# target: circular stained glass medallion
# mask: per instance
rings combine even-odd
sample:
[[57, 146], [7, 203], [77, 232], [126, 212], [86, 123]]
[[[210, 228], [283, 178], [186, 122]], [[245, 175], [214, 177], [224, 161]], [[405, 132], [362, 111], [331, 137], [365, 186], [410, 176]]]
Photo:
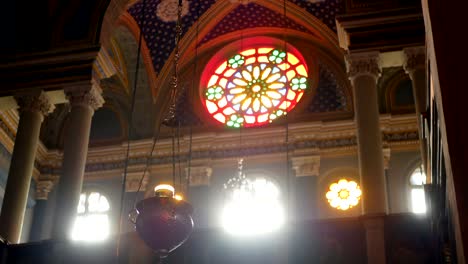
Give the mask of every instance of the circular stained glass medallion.
[[293, 53], [270, 47], [261, 47], [248, 49], [232, 56], [220, 64], [211, 75], [204, 87], [203, 95], [206, 108], [213, 118], [229, 127], [252, 127], [267, 124], [291, 111], [301, 99], [308, 86], [307, 65]]

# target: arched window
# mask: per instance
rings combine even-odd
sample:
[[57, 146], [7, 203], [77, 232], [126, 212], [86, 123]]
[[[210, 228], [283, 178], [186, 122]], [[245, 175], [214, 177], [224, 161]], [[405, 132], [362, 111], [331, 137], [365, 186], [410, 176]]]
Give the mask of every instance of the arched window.
[[239, 188], [233, 190], [230, 196], [225, 202], [222, 214], [222, 223], [225, 230], [230, 234], [242, 236], [248, 236], [268, 233], [276, 230], [280, 228], [284, 222], [285, 218], [281, 199], [280, 188], [272, 181], [263, 177], [259, 177], [252, 179], [248, 179], [247, 184]]
[[232, 53], [216, 64], [216, 68], [212, 70], [210, 65], [205, 69], [204, 74], [206, 78], [202, 83], [204, 102], [206, 109], [215, 120], [229, 127], [251, 127], [270, 123], [292, 110], [301, 99], [308, 86], [308, 71], [307, 66], [300, 53], [292, 49], [284, 50], [284, 47], [280, 48], [267, 45], [249, 48], [236, 53]]
[[411, 211], [414, 213], [425, 213], [426, 211], [426, 203], [424, 189], [424, 185], [426, 182], [426, 177], [421, 168], [417, 167], [413, 172], [410, 177], [410, 193], [411, 207]]
[[89, 241], [101, 241], [107, 238], [110, 230], [109, 221], [109, 215], [110, 206], [108, 200], [105, 196], [98, 192], [92, 191], [94, 192], [86, 192], [81, 194], [79, 204], [77, 210], [77, 215], [72, 232], [72, 240]]

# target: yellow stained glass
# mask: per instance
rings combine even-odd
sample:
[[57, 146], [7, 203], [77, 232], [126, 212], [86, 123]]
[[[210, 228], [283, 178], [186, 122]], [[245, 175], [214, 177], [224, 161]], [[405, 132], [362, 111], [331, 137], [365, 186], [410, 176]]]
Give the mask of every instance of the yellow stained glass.
[[226, 69], [227, 65], [227, 61], [225, 61], [225, 62], [221, 64], [215, 72], [216, 74], [220, 74]]

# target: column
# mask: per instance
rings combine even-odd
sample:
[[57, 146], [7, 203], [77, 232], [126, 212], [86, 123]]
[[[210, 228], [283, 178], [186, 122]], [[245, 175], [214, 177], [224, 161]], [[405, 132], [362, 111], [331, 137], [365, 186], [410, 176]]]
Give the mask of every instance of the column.
[[38, 241], [42, 240], [46, 238], [43, 234], [44, 234], [44, 226], [45, 216], [47, 209], [48, 196], [54, 185], [53, 180], [40, 180], [36, 182], [36, 193], [35, 191], [36, 204], [34, 208], [34, 216], [31, 228], [29, 239], [31, 241]]
[[293, 245], [288, 248], [289, 258], [289, 263], [302, 263], [305, 258], [319, 253], [314, 250], [317, 248], [317, 231], [314, 227], [316, 226], [312, 220], [318, 218], [318, 204], [319, 196], [318, 181], [320, 165], [320, 156], [316, 155], [310, 155], [308, 156], [298, 156], [291, 158], [293, 168], [295, 172], [295, 184], [293, 200], [291, 205], [294, 206], [293, 219], [296, 223], [292, 231], [294, 238], [291, 242]]
[[[213, 214], [220, 214], [214, 210], [215, 202], [211, 187], [212, 167], [203, 162], [202, 162], [190, 167], [190, 175], [188, 175], [188, 168], [185, 169], [186, 175], [189, 179], [190, 188], [187, 194], [188, 200], [192, 205], [194, 209], [194, 222], [196, 228], [202, 228], [213, 227], [214, 223], [214, 219], [218, 219], [218, 215]], [[212, 247], [210, 237], [210, 235], [205, 232], [204, 237], [198, 237], [198, 241], [202, 243], [194, 246], [196, 248], [191, 248], [189, 254], [192, 259], [191, 263], [203, 263], [207, 264], [211, 263], [210, 258]], [[211, 161], [205, 161], [208, 163]]]
[[9, 172], [4, 198], [0, 219], [0, 234], [12, 243], [19, 243], [28, 196], [34, 165], [41, 124], [46, 114], [54, 108], [46, 95], [41, 92], [40, 94], [19, 96], [15, 98], [19, 107], [20, 116]]
[[194, 214], [194, 221], [196, 227], [209, 227], [212, 223], [212, 219], [213, 213], [211, 209], [213, 206], [211, 199], [211, 186], [212, 167], [205, 165], [197, 165], [190, 168], [190, 175], [188, 175], [188, 168], [184, 169], [187, 175], [187, 177], [190, 176], [190, 188], [188, 194], [186, 194], [189, 202], [197, 209]]
[[295, 217], [297, 221], [301, 222], [310, 220], [318, 217], [318, 209], [317, 205], [318, 195], [318, 180], [320, 164], [320, 156], [303, 156], [299, 157], [292, 157], [292, 166], [295, 172], [296, 179], [295, 180], [295, 200], [293, 204], [295, 205]]
[[413, 47], [411, 48], [406, 48], [403, 50], [405, 57], [404, 67], [405, 71], [409, 76], [412, 82], [413, 91], [413, 95], [415, 103], [415, 108], [418, 120], [419, 134], [421, 158], [424, 170], [429, 180], [430, 178], [429, 171], [427, 165], [427, 145], [424, 136], [423, 114], [427, 111], [427, 95], [426, 60], [425, 47]]
[[384, 166], [384, 171], [386, 186], [387, 197], [388, 205], [387, 212], [391, 214], [393, 209], [394, 209], [392, 206], [394, 197], [391, 196], [391, 190], [392, 186], [389, 169], [390, 169], [390, 167], [391, 149], [388, 147], [383, 147], [382, 152], [383, 152]]
[[104, 103], [100, 89], [95, 83], [84, 86], [65, 89], [65, 92], [69, 101], [71, 109], [68, 115], [67, 126], [65, 131], [63, 157], [62, 168], [62, 173], [57, 186], [57, 200], [55, 216], [55, 220], [52, 232], [52, 238], [58, 240], [64, 240], [68, 239], [76, 216], [76, 212], [82, 186], [86, 162], [92, 117], [96, 109], [100, 107]]
[[358, 153], [361, 184], [363, 195], [362, 194], [363, 219], [365, 227], [367, 242], [367, 255], [369, 264], [377, 263], [381, 264], [386, 262], [385, 255], [383, 217], [387, 212], [387, 204], [386, 185], [384, 173], [384, 162], [382, 150], [382, 133], [380, 128], [377, 92], [377, 81], [381, 73], [381, 69], [379, 63], [379, 56], [378, 52], [371, 52], [367, 53], [356, 53], [347, 55], [346, 59], [349, 77], [353, 86], [354, 104], [354, 111], [357, 130]]

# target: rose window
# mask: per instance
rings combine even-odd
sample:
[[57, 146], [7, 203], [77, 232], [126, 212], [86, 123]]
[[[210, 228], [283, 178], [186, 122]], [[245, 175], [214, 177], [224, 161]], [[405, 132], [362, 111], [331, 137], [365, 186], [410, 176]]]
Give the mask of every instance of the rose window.
[[250, 127], [269, 123], [291, 111], [301, 99], [308, 86], [307, 71], [305, 63], [292, 53], [270, 47], [248, 49], [230, 57], [219, 65], [204, 86], [204, 100], [206, 108], [213, 118], [229, 127]]
[[325, 194], [331, 207], [341, 210], [347, 210], [357, 205], [359, 202], [362, 192], [358, 184], [354, 181], [349, 181], [345, 179], [341, 179], [336, 183], [332, 183], [329, 188], [329, 191]]

